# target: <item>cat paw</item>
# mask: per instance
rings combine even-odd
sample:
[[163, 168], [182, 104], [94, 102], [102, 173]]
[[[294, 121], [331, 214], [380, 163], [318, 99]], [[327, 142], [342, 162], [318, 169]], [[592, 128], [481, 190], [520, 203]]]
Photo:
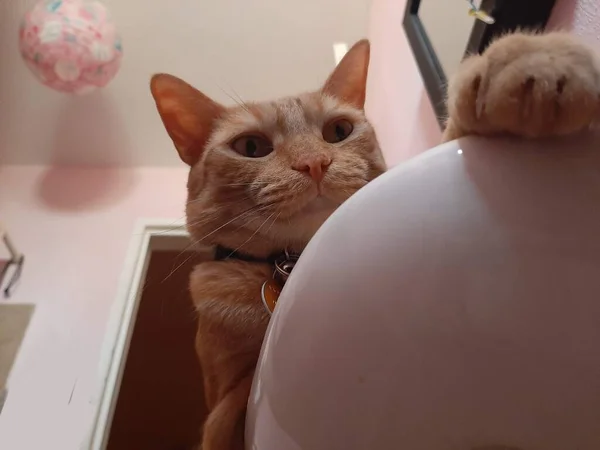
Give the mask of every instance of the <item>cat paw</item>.
[[593, 51], [573, 36], [563, 33], [552, 33], [544, 35], [530, 35], [518, 33], [503, 37], [494, 43], [481, 55], [468, 58], [462, 65], [457, 75], [450, 84], [448, 92], [448, 106], [449, 118], [444, 140], [452, 139], [469, 134], [489, 135], [504, 133], [527, 137], [542, 137], [564, 135], [579, 131], [591, 125], [598, 117], [600, 110], [600, 61]]

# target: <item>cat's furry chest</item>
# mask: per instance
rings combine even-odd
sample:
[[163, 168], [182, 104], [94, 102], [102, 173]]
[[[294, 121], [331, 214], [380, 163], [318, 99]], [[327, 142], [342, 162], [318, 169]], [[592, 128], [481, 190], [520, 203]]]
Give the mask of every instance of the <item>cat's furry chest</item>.
[[263, 305], [260, 294], [262, 285], [272, 274], [273, 268], [268, 264], [253, 263], [234, 260], [232, 261], [214, 261], [202, 263], [195, 267], [190, 276], [190, 293], [198, 314], [199, 323], [207, 328], [218, 329], [226, 328], [228, 332], [241, 333], [245, 335], [253, 335], [264, 331], [268, 323], [270, 316]]

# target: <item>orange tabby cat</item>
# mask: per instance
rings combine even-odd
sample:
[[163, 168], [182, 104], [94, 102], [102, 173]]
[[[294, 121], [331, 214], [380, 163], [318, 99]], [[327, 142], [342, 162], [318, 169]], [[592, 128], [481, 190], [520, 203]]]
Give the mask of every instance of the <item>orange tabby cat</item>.
[[[255, 258], [262, 258], [288, 250], [301, 251], [325, 219], [346, 199], [386, 169], [374, 131], [363, 113], [369, 57], [369, 43], [362, 40], [349, 51], [320, 90], [315, 92], [265, 103], [250, 103], [228, 108], [214, 102], [191, 86], [170, 75], [156, 75], [151, 81], [151, 90], [163, 121], [183, 161], [191, 166], [188, 184], [187, 220], [189, 232], [194, 240], [225, 247]], [[256, 363], [270, 316], [261, 302], [261, 285], [271, 276], [273, 269], [269, 264], [231, 259], [200, 264], [192, 273], [190, 289], [198, 314], [197, 352], [203, 369], [206, 400], [210, 413], [203, 428], [202, 450], [228, 450], [243, 447], [243, 421]]]
[[[195, 241], [227, 247], [259, 259], [287, 249], [300, 251], [327, 217], [352, 194], [384, 171], [384, 164], [374, 132], [363, 114], [369, 54], [369, 42], [361, 41], [352, 48], [319, 91], [267, 103], [252, 103], [228, 108], [216, 103], [186, 83], [169, 75], [156, 75], [152, 80], [151, 89], [164, 124], [183, 161], [191, 166], [188, 184], [187, 220], [189, 232]], [[600, 86], [600, 67], [592, 52], [570, 36], [562, 34], [539, 36], [517, 34], [498, 40], [484, 54], [467, 60], [449, 89], [448, 108], [450, 115], [444, 141], [470, 134], [488, 135], [506, 132], [529, 137], [558, 135], [575, 132], [590, 125], [597, 115]], [[204, 426], [202, 449], [207, 450], [243, 449], [244, 415], [255, 367], [269, 318], [260, 299], [261, 286], [274, 269], [268, 264], [235, 260], [202, 263], [191, 274], [190, 290], [198, 313], [197, 352], [203, 368], [206, 399], [210, 413]]]

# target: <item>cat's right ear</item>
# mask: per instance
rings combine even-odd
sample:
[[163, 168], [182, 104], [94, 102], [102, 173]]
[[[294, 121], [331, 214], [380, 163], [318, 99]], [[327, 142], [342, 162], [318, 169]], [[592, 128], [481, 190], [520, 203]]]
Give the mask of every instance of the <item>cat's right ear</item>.
[[200, 158], [207, 142], [210, 137], [216, 119], [224, 112], [225, 108], [182, 80], [174, 76], [166, 74], [157, 74], [152, 77], [150, 85], [151, 92], [156, 103], [159, 114], [169, 135], [173, 141], [181, 159], [190, 166], [194, 165]]
[[370, 55], [370, 45], [368, 40], [364, 39], [356, 43], [346, 54], [339, 63], [324, 85], [322, 91], [356, 107], [362, 109], [365, 103], [367, 78]]

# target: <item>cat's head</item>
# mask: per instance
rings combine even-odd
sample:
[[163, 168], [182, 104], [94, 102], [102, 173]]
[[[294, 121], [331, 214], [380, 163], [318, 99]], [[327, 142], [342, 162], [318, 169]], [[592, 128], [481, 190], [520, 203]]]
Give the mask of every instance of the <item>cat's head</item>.
[[287, 248], [301, 250], [325, 219], [346, 199], [386, 169], [374, 131], [363, 112], [369, 56], [369, 42], [360, 40], [345, 56], [320, 90], [294, 97], [259, 103], [241, 103], [230, 108], [220, 105], [183, 81], [170, 75], [160, 74], [152, 77], [151, 90], [163, 122], [182, 160], [191, 167], [188, 183], [187, 224], [193, 239], [208, 244], [218, 244], [260, 256]]

